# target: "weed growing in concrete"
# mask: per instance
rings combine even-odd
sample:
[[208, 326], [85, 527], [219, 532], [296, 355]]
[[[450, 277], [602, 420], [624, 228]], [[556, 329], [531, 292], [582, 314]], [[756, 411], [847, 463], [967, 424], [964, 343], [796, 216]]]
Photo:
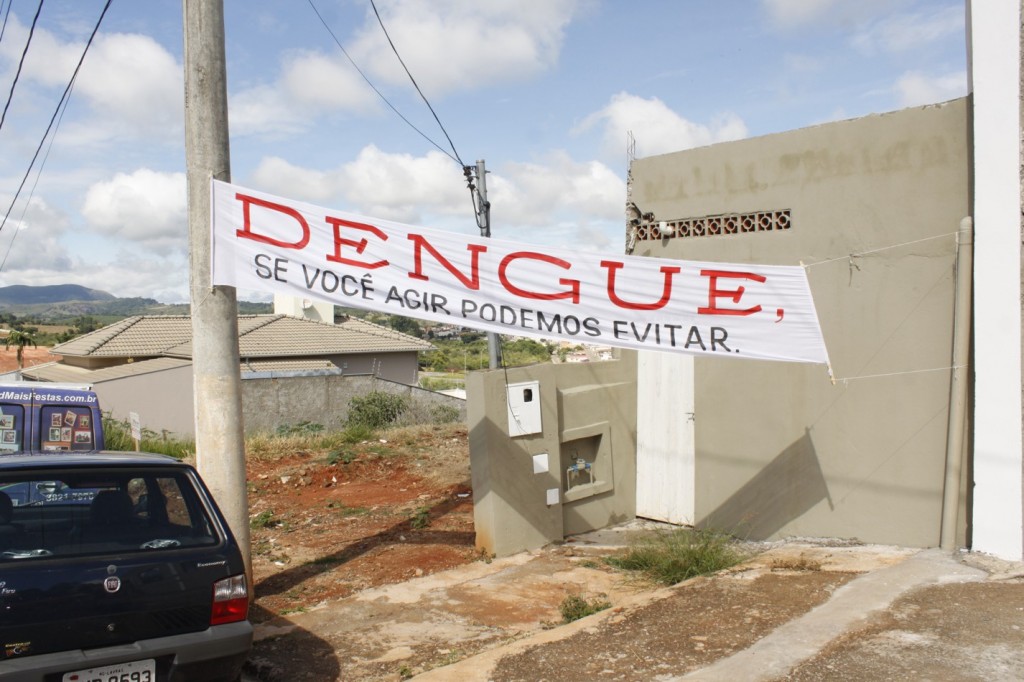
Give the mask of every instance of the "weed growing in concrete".
[[559, 607], [564, 623], [569, 623], [580, 619], [609, 608], [612, 605], [608, 601], [597, 598], [589, 600], [580, 595], [567, 595], [561, 603]]
[[743, 558], [733, 545], [731, 537], [723, 533], [698, 529], [679, 529], [669, 532], [662, 532], [646, 537], [634, 544], [622, 555], [605, 558], [608, 564], [617, 568], [640, 572], [655, 582], [671, 585], [696, 576], [712, 573], [734, 565]]

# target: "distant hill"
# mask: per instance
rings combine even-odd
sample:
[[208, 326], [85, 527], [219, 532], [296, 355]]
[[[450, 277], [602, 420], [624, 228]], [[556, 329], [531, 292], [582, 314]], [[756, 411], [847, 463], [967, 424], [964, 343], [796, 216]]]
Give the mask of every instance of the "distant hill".
[[[187, 304], [163, 304], [153, 299], [140, 297], [120, 298], [106, 292], [76, 285], [43, 286], [13, 285], [0, 288], [0, 311], [22, 317], [29, 317], [43, 322], [68, 320], [79, 316], [112, 317], [121, 318], [136, 315], [187, 315], [191, 306]], [[273, 310], [272, 304], [238, 301], [239, 313], [246, 314], [269, 313]]]
[[87, 288], [79, 285], [65, 284], [42, 286], [15, 285], [0, 287], [0, 305], [22, 305], [43, 304], [73, 301], [109, 301], [117, 298], [113, 295], [103, 291]]

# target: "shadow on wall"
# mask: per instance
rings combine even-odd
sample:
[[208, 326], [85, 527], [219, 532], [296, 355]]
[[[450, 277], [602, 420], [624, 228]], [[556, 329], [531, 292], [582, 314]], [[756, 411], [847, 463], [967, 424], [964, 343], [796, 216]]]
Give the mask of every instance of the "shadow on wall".
[[766, 539], [824, 499], [828, 501], [830, 509], [834, 507], [809, 431], [805, 435], [790, 445], [726, 501], [702, 520], [698, 526], [724, 531], [738, 537], [754, 540]]

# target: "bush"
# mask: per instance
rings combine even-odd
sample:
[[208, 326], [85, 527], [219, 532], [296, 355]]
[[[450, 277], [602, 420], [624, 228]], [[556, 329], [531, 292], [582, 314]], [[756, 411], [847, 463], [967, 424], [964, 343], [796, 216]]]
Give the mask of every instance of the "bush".
[[362, 396], [355, 396], [349, 401], [348, 424], [367, 427], [372, 430], [385, 428], [396, 423], [398, 419], [408, 407], [408, 400], [402, 396], [378, 391], [374, 391]]
[[[191, 439], [181, 439], [170, 436], [166, 432], [159, 434], [150, 429], [143, 428], [139, 447], [140, 451], [167, 455], [180, 459], [184, 459], [195, 454], [195, 442]], [[131, 428], [129, 420], [117, 420], [107, 413], [102, 418], [104, 437], [104, 445], [107, 450], [122, 451], [135, 451], [135, 444], [131, 434]]]
[[374, 429], [362, 424], [353, 424], [349, 423], [341, 433], [341, 441], [346, 444], [355, 444], [374, 439], [376, 435]]
[[442, 404], [438, 404], [433, 406], [431, 410], [433, 423], [438, 424], [454, 423], [460, 420], [460, 410], [456, 407], [452, 405]]
[[671, 532], [659, 533], [645, 538], [632, 546], [621, 556], [607, 558], [605, 562], [617, 568], [641, 572], [654, 581], [667, 585], [671, 585], [696, 576], [712, 573], [736, 564], [742, 559], [741, 554], [732, 546], [730, 537], [720, 532], [696, 529], [680, 529]]
[[606, 609], [611, 606], [609, 601], [597, 599], [590, 601], [579, 595], [568, 595], [561, 603], [559, 607], [562, 615], [564, 623], [569, 623]]
[[279, 426], [276, 430], [276, 435], [281, 436], [302, 436], [320, 434], [324, 429], [324, 425], [307, 421], [303, 421], [296, 424], [286, 424]]

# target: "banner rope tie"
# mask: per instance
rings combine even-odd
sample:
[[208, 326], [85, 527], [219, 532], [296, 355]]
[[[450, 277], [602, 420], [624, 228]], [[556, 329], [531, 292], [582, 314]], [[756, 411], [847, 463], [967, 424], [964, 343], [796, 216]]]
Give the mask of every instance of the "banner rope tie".
[[951, 232], [934, 236], [891, 245], [856, 253], [851, 253], [845, 256], [827, 259], [806, 264], [801, 261], [800, 265], [806, 269], [819, 265], [829, 263], [840, 261], [847, 261], [851, 259], [873, 254], [937, 239], [940, 239], [952, 236], [956, 236], [959, 232]]
[[913, 374], [944, 371], [965, 369], [966, 365], [953, 365], [951, 366], [939, 367], [933, 368], [886, 373], [867, 375], [839, 378], [835, 379], [833, 383], [842, 382], [846, 386], [851, 381], [866, 379], [880, 378]]

